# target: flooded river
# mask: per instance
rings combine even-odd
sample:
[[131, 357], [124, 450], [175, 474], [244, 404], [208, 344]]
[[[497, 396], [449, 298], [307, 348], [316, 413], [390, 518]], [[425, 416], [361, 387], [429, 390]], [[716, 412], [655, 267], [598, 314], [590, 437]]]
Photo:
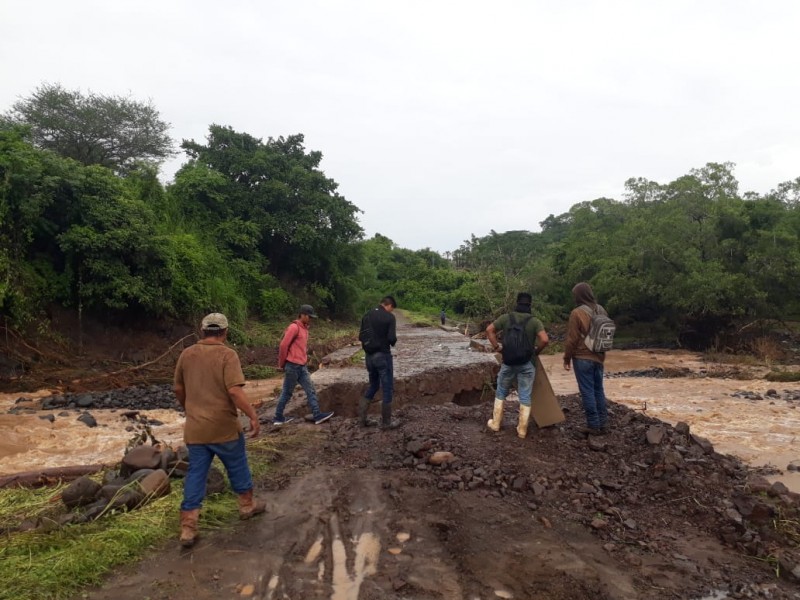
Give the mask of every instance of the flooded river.
[[[800, 385], [796, 383], [776, 383], [761, 379], [745, 380], [711, 377], [656, 378], [652, 377], [610, 377], [604, 381], [607, 398], [672, 424], [683, 421], [689, 424], [692, 431], [711, 440], [717, 451], [736, 456], [753, 466], [773, 465], [786, 473], [767, 479], [783, 481], [791, 490], [800, 492], [800, 474], [785, 471], [789, 462], [800, 459], [800, 401], [787, 401], [779, 398], [754, 400], [730, 396], [737, 391], [757, 392], [763, 396], [769, 390], [799, 392]], [[704, 362], [701, 355], [689, 352], [660, 350], [610, 351], [605, 366], [606, 374], [661, 368], [666, 369], [689, 369], [693, 374], [723, 366]], [[578, 392], [574, 374], [564, 370], [560, 356], [542, 356], [543, 362], [556, 394], [570, 394]]]
[[[745, 380], [705, 377], [656, 378], [651, 377], [609, 377], [604, 385], [609, 399], [673, 424], [683, 421], [689, 424], [694, 432], [710, 439], [718, 451], [735, 455], [754, 466], [773, 465], [784, 472], [790, 461], [800, 460], [800, 402], [780, 399], [749, 400], [730, 396], [737, 391], [757, 392], [764, 395], [768, 389], [798, 391], [800, 385], [767, 382], [761, 379]], [[59, 411], [41, 411], [31, 415], [6, 414], [20, 394], [1, 394], [0, 399], [0, 475], [42, 468], [83, 464], [118, 462], [132, 433], [125, 430], [131, 423], [118, 411], [90, 410], [99, 424], [92, 429], [76, 420], [78, 413], [69, 410], [65, 416], [59, 416]], [[715, 366], [703, 361], [701, 355], [689, 352], [658, 350], [611, 351], [606, 362], [606, 374], [659, 368], [686, 369], [698, 374]], [[176, 444], [181, 442], [183, 419], [179, 412], [168, 410], [150, 410], [141, 413], [164, 424], [152, 428], [157, 439]], [[572, 394], [578, 391], [573, 373], [564, 371], [559, 356], [542, 356], [543, 361], [556, 394]], [[250, 382], [246, 389], [255, 405], [272, 397], [281, 379]], [[793, 490], [800, 492], [800, 474], [787, 472], [769, 479], [782, 481]], [[23, 396], [34, 400], [50, 394], [45, 391]], [[48, 414], [55, 416], [53, 423], [38, 417]]]

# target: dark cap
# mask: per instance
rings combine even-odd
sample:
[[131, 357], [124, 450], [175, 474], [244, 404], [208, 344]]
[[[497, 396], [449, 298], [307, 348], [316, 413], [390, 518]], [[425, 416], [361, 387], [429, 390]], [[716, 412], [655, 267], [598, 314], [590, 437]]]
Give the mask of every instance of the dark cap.
[[311, 305], [304, 304], [300, 306], [299, 313], [301, 315], [308, 315], [312, 318], [317, 318], [318, 316]]
[[516, 300], [517, 304], [525, 304], [530, 305], [532, 302], [532, 297], [530, 293], [524, 292], [519, 292]]

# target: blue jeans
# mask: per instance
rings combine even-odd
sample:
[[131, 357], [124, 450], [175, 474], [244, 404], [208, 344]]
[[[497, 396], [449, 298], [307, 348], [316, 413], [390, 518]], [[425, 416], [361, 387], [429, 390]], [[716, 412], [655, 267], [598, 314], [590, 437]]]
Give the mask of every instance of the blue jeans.
[[603, 379], [604, 369], [603, 364], [592, 360], [573, 358], [573, 367], [578, 385], [587, 421], [587, 427], [598, 429], [607, 425], [608, 415], [603, 385]]
[[235, 493], [240, 494], [251, 490], [253, 486], [245, 449], [245, 442], [244, 435], [240, 433], [238, 439], [218, 444], [188, 444], [189, 466], [184, 482], [184, 498], [180, 508], [184, 510], [200, 509], [206, 493], [206, 487], [209, 468], [215, 456], [219, 458], [225, 467], [231, 487]]
[[524, 364], [511, 366], [503, 363], [497, 377], [496, 396], [497, 399], [505, 400], [515, 379], [520, 403], [525, 406], [531, 406], [532, 389], [535, 375], [535, 368], [530, 361]]
[[275, 419], [283, 419], [285, 407], [291, 397], [296, 386], [299, 384], [305, 392], [307, 398], [307, 402], [312, 411], [314, 418], [320, 414], [320, 409], [315, 389], [306, 365], [298, 365], [287, 361], [284, 366], [285, 373], [282, 390], [275, 412]]
[[393, 397], [393, 358], [391, 352], [377, 352], [366, 355], [366, 367], [368, 371], [369, 379], [369, 385], [364, 395], [368, 400], [373, 400], [378, 390], [382, 388], [382, 400], [384, 404], [391, 404]]

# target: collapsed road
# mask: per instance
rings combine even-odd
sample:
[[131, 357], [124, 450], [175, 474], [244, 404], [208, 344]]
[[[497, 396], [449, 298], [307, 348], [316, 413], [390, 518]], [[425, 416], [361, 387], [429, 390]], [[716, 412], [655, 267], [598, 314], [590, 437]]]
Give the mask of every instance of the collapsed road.
[[[757, 598], [799, 598], [800, 556], [797, 549], [799, 497], [777, 483], [770, 483], [734, 458], [716, 452], [710, 442], [692, 432], [684, 422], [673, 427], [622, 405], [611, 404], [611, 434], [591, 439], [577, 433], [584, 419], [576, 395], [560, 396], [567, 420], [556, 426], [532, 431], [521, 441], [514, 431], [517, 410], [513, 398], [508, 400], [503, 430], [496, 435], [485, 430], [491, 402], [474, 403], [489, 373], [497, 369], [482, 353], [469, 351], [469, 340], [455, 334], [400, 326], [397, 364], [401, 428], [389, 431], [358, 427], [351, 416], [366, 377], [360, 364], [323, 369], [313, 376], [328, 407], [339, 415], [321, 427], [298, 420], [262, 434], [303, 441], [298, 450], [283, 454], [276, 464], [277, 474], [260, 484], [268, 503], [267, 514], [242, 526], [207, 535], [191, 552], [180, 552], [176, 543], [122, 572], [82, 597], [93, 599], [150, 599], [193, 600], [224, 598], [365, 600], [370, 599], [448, 599], [525, 598], [570, 600], [627, 600]], [[290, 404], [296, 415], [305, 413], [304, 400], [300, 394]]]

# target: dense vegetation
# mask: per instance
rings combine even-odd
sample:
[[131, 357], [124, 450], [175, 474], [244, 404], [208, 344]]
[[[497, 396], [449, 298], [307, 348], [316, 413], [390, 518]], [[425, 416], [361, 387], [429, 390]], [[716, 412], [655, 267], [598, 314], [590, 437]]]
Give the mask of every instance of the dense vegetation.
[[780, 318], [798, 313], [800, 290], [800, 177], [764, 195], [740, 192], [730, 163], [710, 163], [666, 184], [640, 179], [628, 180], [623, 200], [602, 198], [577, 204], [566, 213], [548, 217], [537, 232], [524, 230], [535, 224], [520, 223], [520, 230], [472, 238], [451, 253], [402, 249], [381, 234], [364, 241], [356, 206], [337, 193], [337, 183], [320, 170], [321, 152], [306, 151], [302, 134], [264, 140], [213, 124], [204, 143], [183, 140], [187, 161], [166, 188], [158, 180], [158, 161], [172, 152], [166, 125], [152, 106], [131, 99], [82, 94], [45, 85], [0, 118], [0, 312], [16, 327], [40, 321], [53, 303], [127, 323], [142, 316], [192, 321], [208, 310], [223, 310], [239, 321], [250, 315], [266, 319], [289, 314], [300, 301], [313, 302], [331, 316], [351, 317], [386, 293], [394, 293], [402, 307], [485, 318], [506, 308], [520, 288], [533, 291], [539, 312], [548, 320], [562, 318], [570, 307], [570, 289], [576, 281], [589, 280], [612, 313], [639, 321], [661, 320], [675, 330], [692, 327], [710, 336], [736, 319]]

